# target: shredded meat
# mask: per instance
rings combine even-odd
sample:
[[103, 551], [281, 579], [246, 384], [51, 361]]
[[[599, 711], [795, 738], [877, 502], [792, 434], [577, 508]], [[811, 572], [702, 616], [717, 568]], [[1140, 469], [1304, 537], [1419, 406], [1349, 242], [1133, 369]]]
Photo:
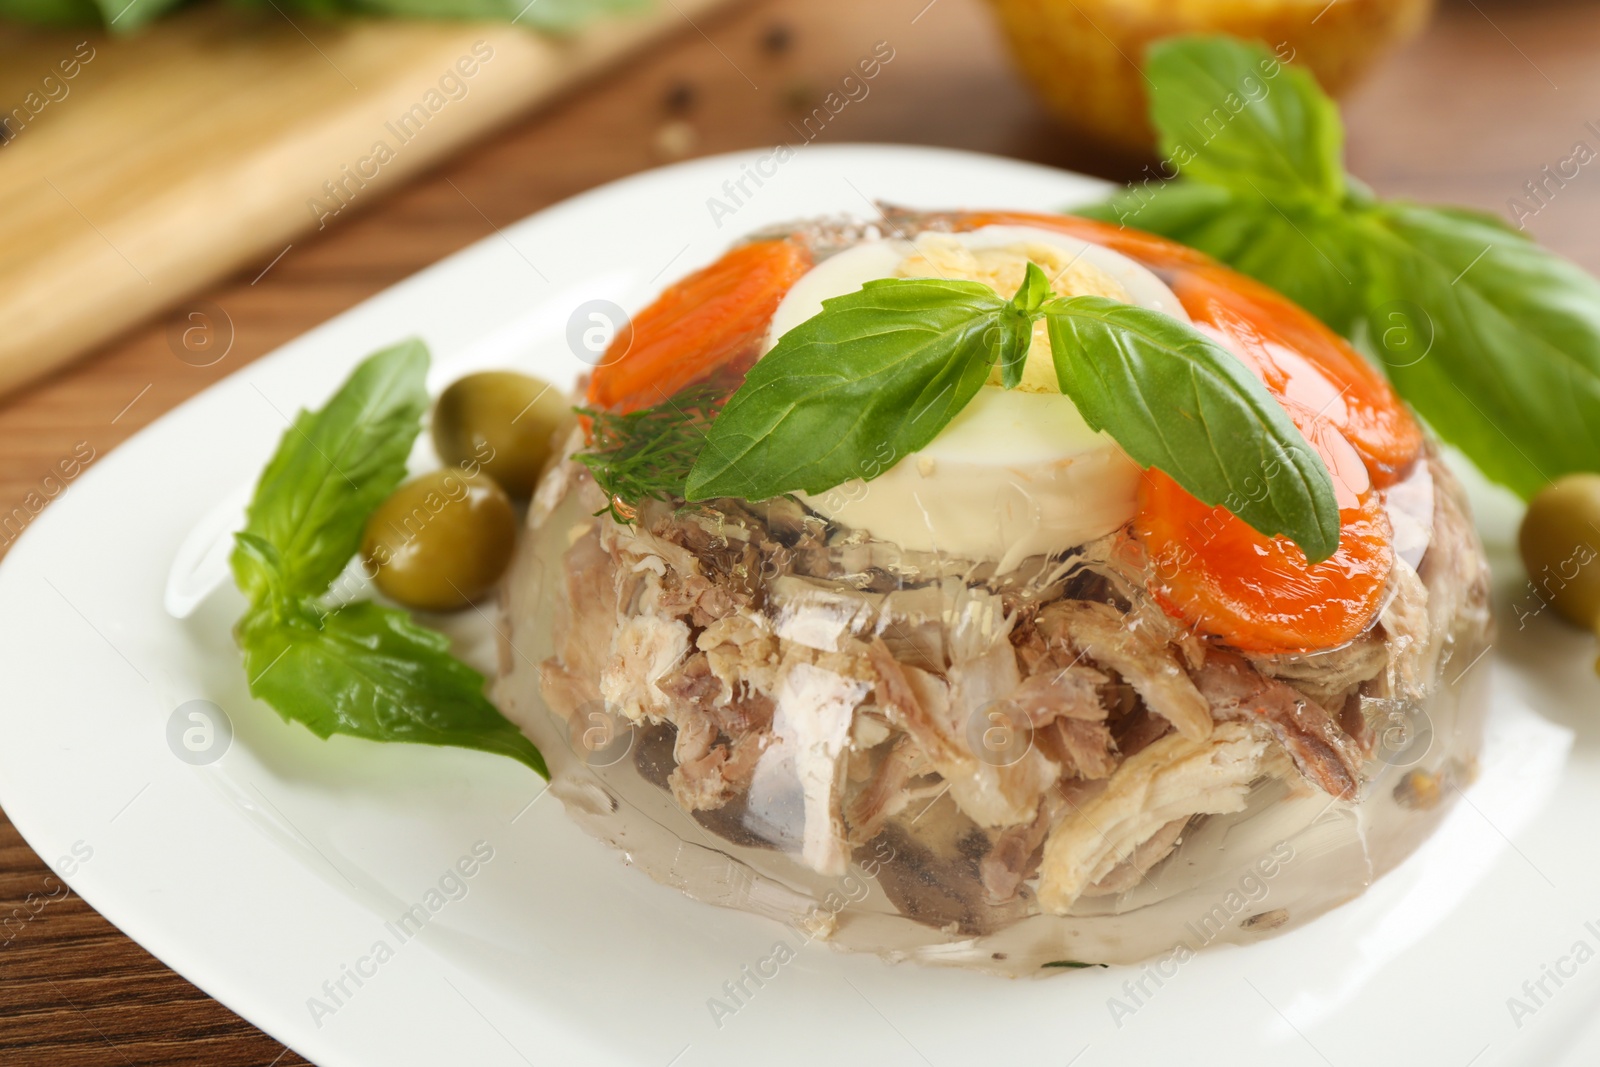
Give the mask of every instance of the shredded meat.
[[1024, 880], [1037, 865], [1037, 853], [1067, 803], [1060, 794], [1053, 792], [1046, 797], [1033, 821], [1025, 825], [1009, 827], [997, 835], [992, 846], [980, 861], [980, 876], [988, 903], [999, 904], [1014, 899]]
[[1103, 721], [1108, 714], [1099, 696], [1099, 687], [1109, 684], [1109, 678], [1098, 670], [1081, 663], [1066, 663], [1058, 666], [1058, 657], [1052, 656], [1038, 663], [1034, 671], [1011, 692], [1010, 701], [1027, 715], [1032, 725], [1038, 727], [1062, 717], [1093, 722]]
[[[710, 675], [682, 669], [660, 686], [675, 702], [671, 720], [677, 729], [673, 755], [677, 766], [669, 776], [669, 785], [678, 803], [687, 811], [712, 810], [723, 806], [748, 787], [759, 758], [768, 742], [773, 713], [772, 701], [761, 693], [720, 704], [712, 703], [722, 684]], [[704, 663], [703, 655], [698, 654], [687, 663]]]
[[1211, 711], [1170, 645], [1138, 626], [1129, 626], [1127, 619], [1111, 605], [1095, 602], [1064, 600], [1050, 605], [1041, 611], [1035, 626], [1048, 640], [1063, 642], [1090, 659], [1116, 671], [1134, 687], [1151, 711], [1167, 719], [1180, 733], [1192, 740], [1203, 740], [1212, 731]]
[[1250, 783], [1259, 776], [1268, 742], [1251, 723], [1221, 723], [1207, 740], [1195, 741], [1173, 732], [1122, 763], [1101, 793], [1074, 809], [1077, 817], [1065, 819], [1047, 837], [1039, 877], [1038, 901], [1047, 911], [1064, 915], [1085, 891], [1102, 880], [1175, 820], [1185, 820], [1196, 814], [1223, 814], [1242, 810]]
[[928, 673], [896, 662], [881, 639], [870, 646], [869, 655], [878, 679], [877, 698], [893, 722], [909, 734], [949, 786], [950, 795], [964, 813], [980, 826], [1006, 826], [1033, 819], [1041, 796], [1061, 774], [1059, 765], [1051, 762], [1036, 745], [1028, 745], [1021, 756], [1010, 762], [987, 762], [975, 756], [968, 741], [970, 721], [952, 718], [951, 686]]
[[1113, 740], [1123, 757], [1132, 756], [1171, 731], [1171, 725], [1161, 717], [1151, 714], [1140, 701], [1122, 714], [1113, 718], [1110, 723]]
[[1175, 849], [1191, 818], [1187, 816], [1172, 820], [1135, 848], [1131, 854], [1104, 876], [1083, 892], [1086, 897], [1116, 895], [1133, 888], [1146, 877], [1147, 873]]
[[775, 798], [765, 809], [768, 819], [787, 819], [790, 805], [783, 799], [788, 781], [798, 781], [803, 807], [799, 854], [804, 862], [819, 874], [842, 875], [847, 869], [850, 855], [842, 814], [848, 741], [856, 709], [870, 691], [869, 684], [813, 663], [799, 662], [784, 673], [776, 699], [771, 744], [756, 769], [757, 784], [765, 769], [771, 784], [760, 795]]
[[686, 576], [664, 591], [661, 600], [661, 609], [664, 614], [685, 619], [702, 628], [733, 613], [749, 603], [750, 596], [713, 582], [701, 574]]
[[718, 701], [724, 691], [724, 682], [712, 673], [709, 660], [704, 652], [695, 652], [687, 657], [677, 669], [657, 682], [657, 688], [670, 699], [692, 703], [700, 707], [709, 707]]
[[1255, 720], [1266, 724], [1302, 773], [1325, 792], [1341, 799], [1353, 799], [1357, 792], [1363, 757], [1358, 745], [1342, 731], [1326, 710], [1282, 681], [1264, 676], [1238, 655], [1213, 650], [1198, 675], [1197, 682], [1219, 719]]
[[[908, 564], [852, 548], [841, 555], [860, 571], [829, 571], [834, 554], [814, 520], [787, 507], [769, 527], [757, 513], [732, 504], [720, 518], [704, 511], [685, 519], [647, 508], [635, 527], [600, 524], [574, 541], [568, 555], [568, 602], [615, 605], [608, 624], [570, 625], [546, 675], [547, 699], [573, 707], [580, 677], [599, 678], [598, 694], [633, 721], [665, 722], [675, 729], [669, 788], [685, 811], [711, 811], [743, 796], [751, 810], [742, 818], [777, 840], [789, 835], [804, 860], [817, 871], [841, 872], [851, 850], [884, 831], [935, 778], [960, 817], [994, 835], [981, 874], [991, 899], [1013, 898], [1037, 861], [1045, 837], [1082, 820], [1061, 797], [1111, 786], [1133, 761], [1177, 742], [1204, 743], [1218, 719], [1260, 719], [1308, 775], [1336, 796], [1352, 796], [1359, 771], [1359, 743], [1304, 693], [1215, 648], [1191, 678], [1197, 654], [1167, 628], [1104, 601], [1069, 598], [1068, 593], [1126, 596], [1128, 585], [1112, 578], [1068, 578], [1064, 567], [1035, 572], [1059, 597], [1039, 604], [947, 574], [878, 589], [888, 566]], [[1108, 893], [1165, 856], [1169, 816], [1080, 886]], [[810, 546], [810, 562], [771, 575], [759, 589], [747, 580], [750, 567], [770, 567], [786, 540]], [[864, 735], [881, 752], [851, 772], [856, 719], [862, 708], [874, 709]], [[785, 825], [786, 795], [797, 789], [803, 816], [798, 826]], [[984, 747], [994, 732], [1017, 731], [1011, 746]], [[600, 614], [578, 609], [575, 621]]]
[[[1393, 644], [1384, 640], [1375, 632], [1370, 632], [1338, 649], [1308, 653], [1247, 657], [1261, 673], [1287, 682], [1319, 704], [1329, 709], [1341, 707], [1349, 695], [1366, 682], [1380, 675], [1391, 661]], [[1401, 577], [1410, 568], [1398, 558], [1391, 576], [1391, 607], [1398, 598], [1394, 595]]]
[[955, 764], [966, 758], [966, 753], [960, 749], [944, 727], [936, 721], [912, 683], [912, 677], [924, 678], [923, 693], [928, 692], [930, 684], [923, 672], [902, 665], [891, 655], [886, 645], [880, 640], [869, 645], [869, 655], [877, 676], [877, 701], [889, 714], [893, 722], [908, 733], [930, 760], [937, 764]]
[[858, 790], [846, 807], [845, 818], [852, 842], [863, 843], [876, 837], [888, 820], [905, 809], [910, 799], [907, 784], [919, 774], [923, 761], [920, 751], [909, 735], [902, 734], [883, 747], [887, 750], [879, 759], [875, 770], [864, 786]]
[[1091, 780], [1108, 778], [1115, 769], [1119, 756], [1113, 736], [1105, 724], [1061, 717], [1052, 720], [1044, 726], [1036, 728], [1033, 740], [1045, 755], [1063, 768], [1063, 773]]

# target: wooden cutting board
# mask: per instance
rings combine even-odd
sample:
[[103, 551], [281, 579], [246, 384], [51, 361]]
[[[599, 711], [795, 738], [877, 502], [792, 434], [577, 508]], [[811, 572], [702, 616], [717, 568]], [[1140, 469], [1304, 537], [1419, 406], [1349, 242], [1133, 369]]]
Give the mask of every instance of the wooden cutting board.
[[8, 136], [0, 146], [0, 394], [13, 390], [247, 264], [264, 263], [300, 235], [327, 226], [351, 205], [366, 206], [418, 170], [658, 37], [678, 31], [724, 0], [658, 0], [642, 13], [597, 21], [572, 37], [554, 38], [515, 25], [374, 20], [325, 22], [268, 8], [258, 13], [209, 2], [120, 40], [93, 33], [0, 29], [0, 117]]

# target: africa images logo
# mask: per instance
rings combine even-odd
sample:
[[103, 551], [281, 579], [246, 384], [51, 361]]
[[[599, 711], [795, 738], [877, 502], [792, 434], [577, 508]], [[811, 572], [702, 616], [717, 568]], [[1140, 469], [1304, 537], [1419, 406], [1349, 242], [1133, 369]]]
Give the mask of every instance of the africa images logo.
[[323, 982], [320, 992], [307, 998], [306, 1007], [316, 1027], [321, 1030], [326, 1019], [341, 1011], [367, 983], [378, 975], [381, 967], [395, 958], [399, 949], [420, 935], [427, 924], [449, 904], [465, 899], [470, 892], [471, 882], [497, 854], [489, 842], [480, 840], [431, 884], [419, 900], [382, 926], [386, 935], [375, 940], [369, 951], [350, 963], [341, 963], [338, 973]]

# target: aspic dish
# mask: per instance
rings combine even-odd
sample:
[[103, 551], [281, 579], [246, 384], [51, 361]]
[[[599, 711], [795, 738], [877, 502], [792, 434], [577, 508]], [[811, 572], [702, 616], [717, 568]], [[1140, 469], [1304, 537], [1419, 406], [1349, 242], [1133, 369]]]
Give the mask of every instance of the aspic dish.
[[[1009, 974], [1037, 974], [1270, 937], [1361, 893], [1418, 847], [1478, 773], [1485, 709], [1479, 662], [1489, 642], [1488, 572], [1460, 489], [1414, 409], [1493, 478], [1537, 499], [1522, 542], [1565, 618], [1597, 615], [1567, 572], [1593, 491], [1579, 476], [1592, 459], [1567, 431], [1592, 397], [1556, 356], [1585, 336], [1582, 307], [1600, 307], [1593, 279], [1471, 213], [1376, 201], [1337, 168], [1337, 117], [1306, 76], [1236, 42], [1197, 40], [1152, 49], [1153, 64], [1281, 78], [1276, 124], [1235, 119], [1259, 170], [1239, 175], [1248, 153], [1189, 159], [1171, 187], [1131, 189], [1076, 216], [973, 205], [801, 219], [747, 233], [709, 265], [683, 273], [619, 331], [570, 399], [511, 372], [475, 373], [429, 400], [426, 348], [410, 340], [368, 357], [322, 410], [301, 413], [259, 482], [231, 561], [249, 606], [236, 628], [253, 694], [319, 733], [488, 749], [548, 777], [572, 817], [654, 877], [699, 899], [782, 919], [843, 948]], [[409, 610], [489, 609], [498, 589], [499, 666], [492, 688]], [[1280, 249], [1296, 221], [1234, 186], [1290, 191], [1363, 284], [1354, 299], [1350, 273]], [[429, 407], [439, 469], [407, 480], [407, 460]], [[1396, 286], [1436, 329], [1415, 356], [1416, 330], [1394, 323]], [[1492, 280], [1467, 275], [1484, 258], [1455, 255], [1480, 238], [1498, 255]], [[1529, 381], [1509, 391], [1496, 376], [1530, 344]], [[1483, 420], [1522, 428], [1514, 456], [1485, 437]]]
[[[1030, 263], [1044, 268], [1056, 298], [1099, 297], [1207, 328], [1245, 358], [1329, 467], [1341, 507], [1341, 548], [1323, 563], [1198, 500], [1091, 428], [1057, 384], [1044, 322], [1034, 326], [1017, 388], [1006, 390], [999, 365], [943, 431], [910, 455], [874, 447], [875, 477], [776, 499], [639, 500], [619, 511], [590, 471], [594, 433], [580, 430], [539, 489], [510, 583], [498, 704], [550, 757], [554, 788], [576, 817], [653, 875], [696, 896], [818, 928], [838, 945], [1019, 974], [1059, 961], [1132, 962], [1177, 944], [1198, 909], [1242, 878], [1274, 877], [1274, 908], [1206, 916], [1206, 941], [1250, 941], [1309, 919], [1359, 891], [1414, 848], [1443, 814], [1442, 781], [1469, 782], [1481, 737], [1482, 693], [1444, 683], [1483, 650], [1489, 624], [1486, 568], [1456, 483], [1383, 379], [1326, 328], [1264, 288], [1171, 244], [1074, 217], [889, 211], [872, 225], [820, 220], [757, 235], [664, 293], [589, 381], [588, 403], [622, 413], [722, 375], [755, 388], [760, 358], [834, 299], [888, 277], [973, 281], [1006, 295], [1021, 290]], [[717, 290], [750, 302], [716, 316], [739, 327], [696, 348], [717, 353], [697, 367], [661, 344]], [[1404, 750], [1422, 721], [1433, 735], [1425, 761]], [[1272, 465], [1249, 486], [1264, 496], [1287, 472]], [[858, 907], [847, 888], [862, 876], [876, 882]], [[698, 831], [665, 816], [667, 805], [694, 816]], [[1316, 855], [1280, 873], [1283, 856]], [[771, 288], [747, 296], [764, 269]]]

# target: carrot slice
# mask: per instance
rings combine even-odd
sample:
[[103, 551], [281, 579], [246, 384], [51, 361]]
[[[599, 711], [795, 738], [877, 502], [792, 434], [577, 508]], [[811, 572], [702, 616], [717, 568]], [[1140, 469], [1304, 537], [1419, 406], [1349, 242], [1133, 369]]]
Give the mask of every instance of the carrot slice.
[[1378, 370], [1337, 335], [1291, 302], [1255, 283], [1240, 286], [1241, 276], [1226, 277], [1222, 267], [1179, 272], [1170, 284], [1198, 328], [1212, 336], [1241, 359], [1286, 409], [1303, 411], [1335, 427], [1361, 456], [1374, 482], [1384, 487], [1402, 479], [1420, 452], [1423, 438], [1419, 427]]
[[1267, 538], [1223, 508], [1203, 505], [1165, 474], [1152, 468], [1143, 475], [1133, 533], [1146, 550], [1151, 570], [1150, 590], [1166, 612], [1195, 626], [1196, 630], [1244, 651], [1270, 654], [1336, 648], [1355, 638], [1370, 625], [1379, 608], [1393, 558], [1390, 526], [1378, 493], [1371, 490], [1341, 510], [1340, 546], [1332, 558], [1313, 566], [1286, 537]]
[[961, 213], [950, 218], [960, 229], [973, 229], [994, 225], [1035, 227], [1065, 233], [1110, 248], [1142, 263], [1150, 269], [1208, 265], [1216, 263], [1209, 256], [1192, 248], [1143, 231], [1070, 215], [1016, 211], [983, 211]]
[[1281, 294], [1187, 247], [1144, 232], [1071, 216], [1012, 212], [992, 212], [961, 215], [958, 224], [968, 228], [991, 225], [1023, 225], [1055, 230], [1114, 249], [1157, 273], [1169, 284], [1197, 327], [1224, 345], [1250, 367], [1286, 409], [1301, 408], [1336, 427], [1362, 457], [1374, 482], [1383, 487], [1402, 479], [1422, 448], [1422, 431], [1381, 373], [1332, 330]]
[[672, 285], [633, 319], [631, 333], [620, 331], [593, 374], [586, 397], [592, 406], [624, 412], [657, 404], [685, 387], [724, 371], [739, 378], [748, 370], [779, 302], [812, 263], [809, 251], [795, 240], [784, 239], [753, 242], [734, 249], [712, 264]]

